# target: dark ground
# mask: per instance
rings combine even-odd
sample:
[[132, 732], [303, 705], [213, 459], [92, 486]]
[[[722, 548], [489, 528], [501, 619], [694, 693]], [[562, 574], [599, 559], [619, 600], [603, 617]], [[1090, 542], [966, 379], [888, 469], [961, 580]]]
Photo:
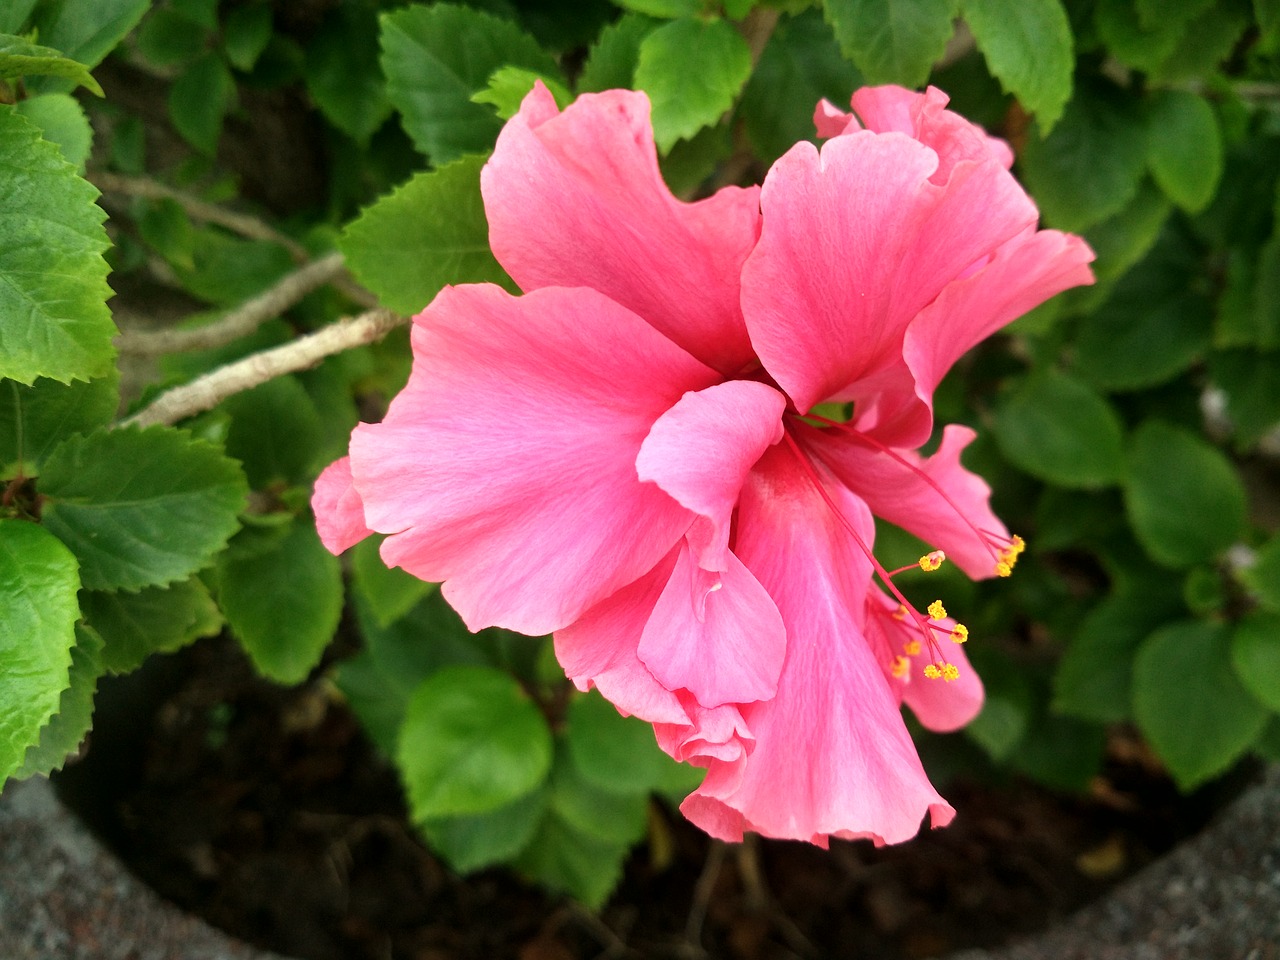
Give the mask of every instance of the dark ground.
[[[96, 827], [121, 853], [135, 872], [167, 897], [247, 941], [305, 960], [445, 960], [451, 958], [725, 957], [740, 960], [804, 957], [909, 960], [967, 947], [992, 947], [1051, 926], [1204, 824], [1214, 797], [1182, 798], [1130, 742], [1116, 740], [1106, 774], [1089, 798], [1064, 798], [1019, 781], [996, 787], [954, 782], [944, 791], [959, 811], [953, 825], [901, 846], [877, 850], [865, 843], [835, 842], [827, 853], [802, 844], [769, 841], [735, 848], [714, 845], [670, 810], [660, 810], [656, 840], [633, 853], [621, 887], [598, 918], [496, 870], [458, 879], [424, 849], [406, 824], [394, 773], [367, 744], [350, 714], [322, 682], [286, 691], [255, 678], [233, 645], [213, 642], [164, 661], [144, 679], [150, 689], [167, 689], [150, 714], [120, 710], [120, 697], [104, 697], [89, 757], [62, 776], [62, 789]], [[140, 751], [135, 736], [151, 731]]]

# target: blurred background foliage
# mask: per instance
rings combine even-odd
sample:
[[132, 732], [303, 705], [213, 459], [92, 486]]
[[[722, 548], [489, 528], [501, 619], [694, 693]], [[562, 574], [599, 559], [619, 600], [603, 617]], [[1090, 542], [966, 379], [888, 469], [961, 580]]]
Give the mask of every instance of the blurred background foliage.
[[[163, 407], [166, 392], [366, 311], [418, 312], [446, 282], [509, 281], [489, 252], [477, 175], [501, 125], [538, 78], [565, 104], [578, 93], [627, 86], [648, 92], [665, 176], [678, 195], [693, 198], [728, 183], [755, 182], [794, 141], [812, 137], [813, 105], [823, 96], [842, 106], [859, 84], [939, 85], [958, 111], [1008, 140], [1046, 225], [1083, 233], [1098, 252], [1096, 285], [1060, 295], [966, 357], [937, 393], [938, 419], [979, 429], [965, 461], [994, 487], [997, 511], [1031, 546], [1013, 579], [973, 585], [951, 570], [929, 583], [972, 627], [971, 655], [989, 691], [983, 714], [961, 734], [917, 737], [934, 777], [1023, 775], [1064, 790], [1085, 790], [1104, 764], [1110, 736], [1140, 734], [1153, 758], [1190, 791], [1252, 754], [1280, 760], [1280, 2], [1260, 0], [487, 0], [466, 4], [332, 0], [0, 0], [0, 378], [0, 775], [22, 777], [56, 769], [90, 729], [97, 680], [227, 629], [263, 674], [281, 683], [335, 684], [402, 775], [412, 816], [431, 846], [461, 872], [500, 862], [593, 905], [608, 897], [629, 848], [656, 830], [651, 795], [679, 799], [698, 779], [658, 751], [649, 728], [566, 686], [547, 642], [492, 629], [470, 636], [433, 587], [383, 566], [371, 540], [338, 561], [320, 546], [308, 508], [309, 486], [360, 419], [376, 419], [409, 373], [404, 329], [225, 397], [210, 409]], [[914, 560], [923, 546], [886, 526], [877, 551], [889, 568]]]

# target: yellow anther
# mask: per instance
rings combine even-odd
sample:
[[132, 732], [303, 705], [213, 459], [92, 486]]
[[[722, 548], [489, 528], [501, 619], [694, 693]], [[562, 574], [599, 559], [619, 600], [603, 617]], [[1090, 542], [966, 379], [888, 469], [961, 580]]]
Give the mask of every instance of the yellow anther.
[[945, 553], [940, 550], [935, 550], [919, 559], [918, 564], [921, 569], [926, 572], [933, 572], [940, 568], [946, 557]]
[[924, 668], [923, 672], [925, 677], [931, 679], [939, 679], [943, 674], [938, 665], [931, 663]]
[[908, 613], [907, 607], [903, 604], [899, 604], [898, 608], [892, 615], [895, 620], [903, 620], [907, 617]]
[[1001, 577], [1007, 577], [1011, 575], [1013, 569], [1012, 564], [1002, 560], [996, 564], [995, 569], [996, 574]]
[[910, 664], [908, 659], [903, 656], [896, 656], [891, 666], [891, 672], [894, 677], [900, 679], [908, 673]]
[[904, 652], [909, 656], [916, 656], [920, 654], [921, 650], [921, 644], [919, 640], [910, 640], [903, 645]]
[[1011, 536], [1011, 546], [1010, 548], [1016, 556], [1022, 553], [1026, 547], [1025, 541], [1019, 536], [1015, 534]]
[[958, 623], [952, 628], [950, 635], [952, 641], [959, 644], [966, 642], [969, 636], [969, 631], [965, 625]]
[[942, 666], [941, 675], [945, 682], [951, 682], [959, 678], [959, 669], [953, 664], [947, 663]]
[[937, 620], [942, 619], [947, 617], [947, 613], [945, 608], [940, 600], [935, 600], [927, 607], [930, 618]]

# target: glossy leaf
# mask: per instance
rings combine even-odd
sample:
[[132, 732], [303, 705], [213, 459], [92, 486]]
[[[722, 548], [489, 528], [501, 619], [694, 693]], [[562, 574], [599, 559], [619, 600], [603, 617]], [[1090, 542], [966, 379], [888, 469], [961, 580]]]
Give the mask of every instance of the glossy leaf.
[[537, 82], [541, 82], [552, 94], [561, 110], [573, 101], [573, 96], [559, 79], [522, 68], [509, 66], [500, 68], [492, 74], [486, 87], [472, 96], [472, 101], [493, 106], [499, 117], [505, 120], [515, 115], [524, 99]]
[[1222, 174], [1224, 161], [1222, 138], [1213, 110], [1203, 97], [1187, 91], [1162, 91], [1150, 102], [1147, 118], [1149, 142], [1148, 161], [1154, 178], [1171, 200], [1190, 213], [1205, 208], [1213, 197]]
[[461, 873], [472, 872], [516, 857], [532, 840], [545, 814], [550, 791], [538, 789], [495, 810], [478, 814], [420, 821], [416, 824], [431, 845], [433, 852], [439, 853], [453, 869]]
[[328, 120], [359, 143], [365, 143], [390, 115], [392, 107], [386, 91], [386, 83], [378, 61], [379, 51], [376, 21], [350, 4], [339, 6], [327, 15], [306, 46], [304, 74], [308, 92]]
[[443, 168], [421, 173], [369, 208], [348, 227], [339, 243], [355, 276], [387, 306], [405, 315], [421, 311], [446, 283], [497, 282], [514, 291], [514, 287], [489, 250], [487, 225], [478, 183], [483, 158], [463, 158]]
[[632, 87], [641, 43], [658, 25], [658, 21], [635, 14], [626, 14], [604, 29], [590, 49], [577, 84], [578, 92], [597, 92], [609, 89]]
[[75, 433], [85, 433], [107, 425], [113, 417], [119, 402], [118, 375], [113, 375], [89, 381], [76, 381], [66, 385], [43, 377], [29, 386], [10, 381], [0, 381], [0, 478], [11, 478], [21, 474], [28, 477], [38, 476], [45, 458], [60, 442]]
[[648, 94], [652, 103], [652, 117], [655, 139], [660, 152], [666, 154], [678, 140], [690, 138], [703, 128], [714, 125], [732, 106], [752, 70], [752, 57], [745, 40], [729, 22], [718, 19], [707, 20], [683, 18], [658, 27], [641, 42], [635, 74], [635, 86]]
[[63, 0], [55, 3], [43, 3], [38, 6], [33, 22], [41, 43], [59, 50], [65, 55], [91, 68], [97, 65], [139, 21], [151, 6], [151, 0]]
[[1190, 789], [1227, 770], [1245, 752], [1267, 724], [1268, 711], [1250, 695], [1237, 678], [1230, 661], [1230, 633], [1224, 624], [1186, 621], [1162, 628], [1144, 641], [1134, 661], [1134, 715], [1139, 727], [1182, 789]]
[[50, 76], [65, 78], [85, 87], [98, 96], [103, 96], [102, 89], [85, 65], [65, 56], [57, 49], [36, 44], [22, 37], [0, 33], [0, 80], [10, 80], [23, 77]]
[[62, 691], [57, 711], [40, 732], [39, 741], [27, 750], [21, 767], [15, 774], [16, 779], [47, 775], [62, 766], [66, 759], [77, 752], [92, 726], [97, 681], [102, 673], [101, 660], [103, 641], [95, 632], [78, 624], [75, 629], [76, 642], [72, 649], [67, 688]]
[[1118, 482], [1123, 474], [1122, 428], [1119, 418], [1105, 399], [1077, 380], [1051, 369], [1028, 377], [1018, 390], [1008, 397], [998, 412], [994, 425], [996, 439], [1003, 454], [1019, 468], [1036, 477], [1064, 487], [1081, 488], [1103, 487]]
[[595, 839], [627, 845], [634, 844], [644, 836], [649, 802], [649, 789], [630, 792], [602, 789], [576, 762], [568, 750], [562, 749], [557, 753], [550, 778], [550, 809], [574, 829]]
[[1137, 537], [1152, 558], [1168, 567], [1187, 567], [1210, 560], [1233, 543], [1244, 530], [1246, 500], [1241, 480], [1223, 454], [1192, 433], [1152, 419], [1139, 426], [1132, 436], [1128, 451], [1129, 473], [1125, 491], [1127, 513]]
[[1069, 103], [1048, 137], [1029, 137], [1019, 158], [1023, 180], [1038, 204], [1047, 224], [1069, 231], [1081, 231], [1122, 210], [1136, 194], [1146, 166], [1147, 134], [1140, 115], [1126, 94], [1110, 86], [1083, 86]]
[[221, 405], [232, 416], [225, 440], [226, 454], [241, 462], [252, 489], [261, 490], [294, 484], [309, 484], [317, 472], [323, 426], [316, 406], [296, 376], [282, 376], [231, 397]]
[[1208, 347], [1212, 336], [1212, 306], [1206, 297], [1181, 289], [1165, 290], [1165, 296], [1143, 302], [1119, 289], [1113, 299], [1085, 319], [1079, 329], [1077, 344], [1077, 364], [1082, 378], [1097, 388], [1108, 391], [1132, 390], [1150, 387], [1166, 382], [1187, 369], [1202, 356]]
[[244, 506], [247, 492], [242, 470], [215, 446], [174, 428], [153, 427], [142, 430], [131, 428], [71, 436], [47, 456], [38, 489], [48, 499], [42, 515], [43, 524], [76, 554], [85, 588], [96, 590], [133, 590], [180, 581], [208, 565], [239, 525], [237, 517]]
[[106, 216], [94, 202], [98, 192], [77, 174], [55, 145], [41, 138], [41, 129], [10, 107], [0, 106], [0, 220], [5, 240], [0, 249], [0, 376], [28, 384], [41, 376], [65, 382], [106, 375], [111, 366], [115, 328], [105, 302], [112, 294], [106, 282], [107, 266], [101, 255], [109, 245], [102, 223]]
[[79, 614], [76, 594], [79, 587], [76, 558], [57, 538], [38, 525], [21, 520], [0, 520], [0, 704], [0, 783], [20, 768], [29, 748], [38, 743], [42, 729], [58, 709], [63, 691], [68, 688], [75, 633], [74, 626]]
[[399, 568], [388, 568], [383, 562], [379, 553], [381, 537], [371, 536], [355, 546], [352, 552], [352, 574], [355, 588], [366, 602], [368, 611], [381, 627], [388, 626], [407, 614], [430, 592], [437, 588], [436, 584], [425, 582]]
[[550, 768], [552, 743], [546, 720], [512, 677], [491, 667], [457, 666], [441, 670], [424, 680], [411, 698], [401, 733], [397, 758], [406, 787], [411, 815], [416, 820], [489, 812], [532, 792], [545, 778]]
[[953, 33], [953, 19], [957, 12], [958, 0], [828, 0], [823, 6], [824, 14], [832, 26], [841, 48], [871, 84], [894, 83], [909, 87], [920, 86], [926, 79], [931, 67], [942, 55]]
[[633, 717], [622, 717], [616, 708], [596, 692], [575, 698], [570, 705], [567, 716], [568, 729], [566, 735], [569, 753], [576, 768], [591, 785], [606, 792], [643, 793], [653, 788], [660, 782], [667, 757], [658, 748], [651, 726]]
[[601, 907], [621, 878], [623, 863], [630, 845], [598, 839], [576, 828], [554, 811], [544, 818], [532, 841], [515, 861], [516, 868], [550, 889], [566, 892], [592, 909]]
[[1231, 649], [1232, 664], [1241, 683], [1257, 701], [1273, 712], [1280, 713], [1280, 616], [1273, 612], [1258, 611], [1252, 614], [1237, 624], [1232, 634]]
[[1071, 95], [1075, 61], [1071, 28], [1061, 0], [961, 0], [961, 11], [993, 76], [999, 79], [1004, 89], [1015, 96], [1028, 112], [1035, 114], [1041, 131], [1048, 133], [1057, 121]]
[[261, 674], [282, 684], [300, 683], [316, 665], [336, 632], [341, 613], [343, 596], [340, 562], [322, 546], [309, 516], [295, 519], [284, 532], [244, 530], [218, 560], [217, 585], [218, 599], [230, 627]]
[[447, 163], [469, 152], [482, 153], [490, 150], [502, 123], [490, 107], [472, 102], [471, 97], [486, 87], [493, 72], [506, 64], [553, 74], [558, 70], [554, 61], [515, 24], [470, 7], [438, 4], [428, 7], [419, 4], [384, 14], [381, 19], [381, 64], [387, 79], [387, 96], [402, 115], [402, 124], [416, 145], [438, 165]]
[[71, 94], [51, 93], [28, 98], [16, 105], [17, 112], [38, 126], [44, 139], [57, 144], [64, 158], [82, 173], [92, 145], [93, 132], [87, 116], [79, 102]]
[[82, 614], [86, 623], [100, 636], [104, 645], [100, 655], [101, 669], [116, 674], [130, 672], [138, 668], [151, 654], [175, 651], [201, 637], [213, 635], [221, 629], [223, 618], [203, 582], [196, 577], [167, 587], [149, 587], [135, 593], [84, 590], [81, 595]]
[[839, 106], [847, 106], [851, 93], [863, 84], [857, 69], [842, 56], [830, 27], [816, 10], [808, 10], [796, 17], [782, 19], [774, 30], [744, 91], [740, 112], [748, 134], [762, 159], [770, 161], [782, 155], [798, 140], [814, 138], [813, 109], [818, 100], [825, 98]]

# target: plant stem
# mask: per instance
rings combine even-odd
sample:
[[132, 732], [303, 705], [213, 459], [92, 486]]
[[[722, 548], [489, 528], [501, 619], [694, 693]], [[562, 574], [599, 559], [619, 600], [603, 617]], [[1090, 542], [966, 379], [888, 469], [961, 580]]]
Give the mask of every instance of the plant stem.
[[313, 366], [328, 356], [377, 341], [392, 329], [408, 322], [408, 318], [401, 317], [385, 309], [376, 309], [355, 317], [341, 320], [289, 343], [254, 354], [212, 371], [188, 383], [164, 392], [144, 408], [119, 422], [118, 426], [144, 426], [174, 423], [212, 408], [228, 397], [253, 388], [277, 377]]
[[187, 351], [210, 349], [223, 346], [251, 333], [266, 320], [276, 317], [297, 303], [309, 293], [341, 275], [346, 266], [342, 253], [333, 252], [283, 277], [278, 283], [212, 323], [192, 329], [169, 329], [153, 331], [127, 331], [117, 339], [117, 346], [122, 353], [151, 357]]

